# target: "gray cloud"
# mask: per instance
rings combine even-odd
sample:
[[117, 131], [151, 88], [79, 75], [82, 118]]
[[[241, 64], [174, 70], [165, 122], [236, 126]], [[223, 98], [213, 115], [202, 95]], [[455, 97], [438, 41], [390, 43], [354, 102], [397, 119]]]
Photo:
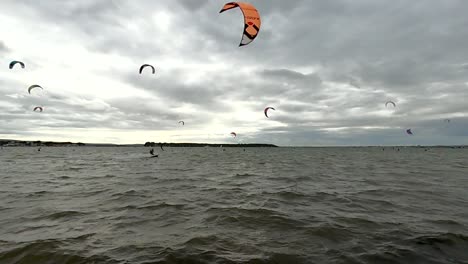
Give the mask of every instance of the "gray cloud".
[[9, 50], [5, 43], [2, 41], [0, 41], [0, 53], [4, 53], [8, 51]]
[[176, 107], [182, 104], [189, 104], [194, 105], [202, 109], [215, 110], [213, 109], [224, 110], [228, 110], [228, 106], [223, 105], [223, 104], [219, 98], [229, 92], [214, 84], [216, 81], [208, 77], [197, 83], [183, 83], [187, 78], [187, 76], [183, 74], [174, 72], [171, 77], [147, 78], [133, 74], [129, 75], [124, 80], [136, 88], [146, 91], [154, 95], [159, 100], [164, 100], [165, 104], [171, 107]]
[[[262, 15], [262, 27], [257, 39], [248, 46], [238, 47], [243, 25], [240, 11], [234, 10], [219, 15], [223, 3], [204, 0], [153, 1], [143, 0], [136, 3], [122, 0], [73, 2], [56, 0], [46, 1], [5, 1], [0, 4], [4, 16], [11, 14], [22, 17], [27, 24], [56, 27], [54, 34], [71, 34], [71, 41], [93, 53], [104, 56], [116, 56], [134, 65], [135, 71], [129, 72], [120, 65], [109, 65], [109, 70], [101, 74], [148, 96], [136, 95], [123, 98], [97, 98], [72, 94], [51, 93], [40, 122], [30, 108], [38, 102], [28, 97], [11, 97], [19, 83], [0, 81], [1, 134], [31, 133], [28, 127], [39, 125], [47, 127], [172, 130], [176, 120], [190, 120], [196, 129], [204, 130], [215, 120], [233, 128], [254, 129], [258, 132], [245, 135], [246, 140], [283, 145], [411, 144], [468, 143], [467, 127], [468, 109], [464, 100], [468, 95], [468, 54], [466, 46], [468, 42], [468, 19], [464, 14], [468, 7], [468, 2], [458, 0], [436, 1], [339, 0], [310, 2], [301, 0], [293, 2], [277, 0], [267, 1], [251, 0]], [[155, 76], [139, 75], [135, 73], [138, 65], [152, 62], [159, 70]], [[240, 109], [262, 118], [265, 106], [276, 107], [270, 119], [251, 120], [239, 114]], [[406, 127], [413, 127], [417, 133], [410, 142], [403, 132]], [[0, 41], [0, 53], [18, 51]], [[384, 107], [387, 100], [394, 100], [398, 106], [394, 109]], [[445, 117], [453, 120], [448, 128], [440, 128]]]
[[196, 10], [194, 11], [202, 9], [205, 5], [209, 3], [209, 0], [194, 1], [188, 0], [178, 0], [180, 1], [175, 1], [179, 3], [185, 8], [189, 11]]

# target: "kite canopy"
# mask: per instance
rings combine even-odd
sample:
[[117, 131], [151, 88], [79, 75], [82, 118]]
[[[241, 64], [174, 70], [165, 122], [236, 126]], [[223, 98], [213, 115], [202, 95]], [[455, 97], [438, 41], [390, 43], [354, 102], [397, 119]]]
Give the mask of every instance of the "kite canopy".
[[28, 93], [31, 94], [31, 90], [35, 88], [38, 88], [43, 89], [40, 85], [34, 84], [36, 85], [31, 85], [28, 89]]
[[392, 101], [387, 101], [385, 104], [386, 108], [388, 105], [388, 104], [392, 104], [395, 108], [396, 106], [396, 104]]
[[139, 72], [141, 75], [143, 70], [143, 69], [147, 67], [150, 67], [152, 70], [152, 74], [155, 74], [155, 70], [154, 66], [153, 66], [149, 64], [144, 64], [140, 67]]
[[276, 109], [272, 107], [267, 107], [264, 109], [264, 113], [267, 118], [269, 118], [268, 115], [268, 110], [271, 110], [269, 109], [274, 110]]
[[16, 64], [20, 64], [23, 69], [25, 68], [25, 64], [23, 62], [19, 61], [12, 61], [11, 63], [10, 61], [9, 68], [9, 69], [13, 69]]
[[182, 125], [185, 125], [185, 122], [184, 121], [180, 121], [178, 122], [179, 124], [182, 123]]
[[239, 46], [244, 46], [252, 42], [257, 36], [260, 30], [261, 22], [260, 16], [256, 8], [252, 4], [243, 2], [230, 2], [225, 4], [219, 13], [223, 13], [225, 11], [238, 7], [240, 8], [244, 16], [244, 29], [241, 41]]
[[38, 111], [43, 112], [43, 108], [39, 106], [35, 106], [37, 107], [34, 107], [33, 111], [36, 112], [36, 110], [40, 110]]
[[231, 132], [230, 135], [234, 136], [232, 137], [237, 137], [237, 134], [235, 132]]
[[412, 133], [411, 129], [407, 129], [406, 132], [408, 135], [413, 135], [413, 131]]

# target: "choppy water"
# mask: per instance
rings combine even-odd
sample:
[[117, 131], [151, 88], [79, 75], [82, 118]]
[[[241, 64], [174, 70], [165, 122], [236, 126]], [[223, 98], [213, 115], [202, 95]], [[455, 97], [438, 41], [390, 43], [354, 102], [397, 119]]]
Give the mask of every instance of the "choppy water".
[[148, 148], [95, 148], [91, 147], [71, 148], [48, 147], [39, 152], [34, 148], [3, 148], [0, 152], [0, 263], [281, 263], [468, 263], [468, 149], [433, 149], [427, 152], [422, 149], [403, 149], [399, 152], [377, 148], [303, 148], [247, 149], [193, 148], [168, 148], [157, 158], [148, 158]]

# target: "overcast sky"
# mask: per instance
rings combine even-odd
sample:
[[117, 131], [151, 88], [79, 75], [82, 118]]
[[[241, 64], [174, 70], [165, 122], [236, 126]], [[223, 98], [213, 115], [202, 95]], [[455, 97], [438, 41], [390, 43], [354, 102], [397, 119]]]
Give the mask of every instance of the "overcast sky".
[[[258, 37], [247, 46], [239, 47], [243, 26], [243, 18], [239, 8], [218, 14], [225, 2], [213, 0], [40, 0], [1, 0], [0, 5], [0, 138], [27, 140], [43, 140], [115, 143], [174, 142], [245, 143], [269, 143], [286, 146], [425, 144], [468, 144], [468, 1], [464, 0], [306, 0], [251, 0], [261, 14], [262, 24]], [[146, 71], [141, 75], [137, 72], [144, 63], [155, 65], [156, 74]], [[26, 68], [16, 67], [11, 71], [7, 65], [13, 60], [24, 61]], [[276, 107], [269, 119], [264, 116], [263, 109], [268, 106]], [[33, 84], [40, 84], [45, 90], [36, 89], [29, 95], [26, 89]], [[34, 106], [44, 106], [44, 113], [32, 112]], [[384, 105], [389, 100], [394, 101], [398, 107]], [[412, 128], [414, 136], [407, 136], [405, 130]], [[229, 134], [233, 131], [239, 135], [234, 139]]]

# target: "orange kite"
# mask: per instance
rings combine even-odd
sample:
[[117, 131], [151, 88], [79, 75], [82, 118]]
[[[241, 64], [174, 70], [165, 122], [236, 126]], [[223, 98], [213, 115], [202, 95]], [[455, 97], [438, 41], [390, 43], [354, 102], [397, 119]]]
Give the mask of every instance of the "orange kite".
[[224, 5], [220, 12], [221, 13], [228, 10], [238, 7], [242, 10], [244, 17], [244, 29], [242, 39], [239, 46], [244, 46], [252, 42], [256, 38], [258, 34], [260, 29], [261, 21], [260, 16], [256, 8], [251, 4], [243, 2], [231, 2]]

